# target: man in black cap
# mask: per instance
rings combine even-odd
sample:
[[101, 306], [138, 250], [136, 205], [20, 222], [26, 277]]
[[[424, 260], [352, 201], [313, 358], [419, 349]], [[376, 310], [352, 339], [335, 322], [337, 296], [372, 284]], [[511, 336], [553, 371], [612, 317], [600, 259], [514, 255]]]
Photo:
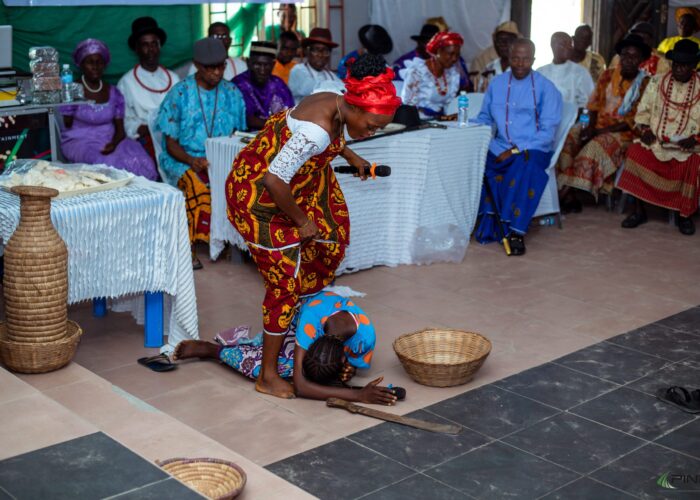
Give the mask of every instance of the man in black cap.
[[[183, 191], [185, 198], [190, 240], [192, 247], [198, 241], [208, 243], [211, 206], [208, 172], [209, 163], [204, 149], [207, 138], [229, 136], [236, 130], [246, 130], [245, 107], [242, 95], [233, 83], [223, 80], [226, 64], [227, 52], [221, 41], [215, 38], [205, 38], [195, 42], [193, 61], [197, 71], [173, 87], [161, 105], [157, 120], [157, 128], [162, 134], [163, 150], [159, 157], [159, 165], [165, 177], [165, 181]], [[193, 250], [193, 269], [200, 269], [202, 265]]]
[[[664, 73], [670, 70], [670, 64], [657, 49], [653, 48], [655, 44], [654, 29], [651, 23], [641, 21], [636, 23], [628, 30], [628, 34], [633, 34], [637, 35], [648, 45], [652, 47], [651, 56], [640, 65], [640, 69], [652, 75]], [[619, 64], [620, 56], [616, 54], [611, 61], [609, 67], [614, 68]]]
[[413, 59], [417, 57], [426, 60], [430, 57], [426, 50], [426, 46], [428, 42], [433, 36], [439, 32], [439, 29], [436, 25], [430, 24], [423, 25], [419, 34], [411, 36], [411, 39], [416, 42], [416, 48], [398, 58], [392, 65], [395, 75], [395, 79], [401, 80], [399, 74], [399, 70], [405, 68], [405, 62]]
[[[223, 78], [228, 81], [230, 81], [237, 76], [247, 70], [246, 62], [240, 57], [233, 58], [227, 55], [232, 44], [232, 39], [230, 29], [228, 25], [222, 22], [213, 22], [208, 29], [208, 36], [219, 40], [223, 44], [227, 54], [226, 65]], [[194, 64], [190, 66], [188, 74], [191, 75], [195, 73], [196, 69]]]
[[358, 36], [361, 46], [360, 48], [349, 53], [344, 56], [339, 63], [337, 70], [337, 75], [341, 80], [345, 78], [350, 67], [354, 61], [363, 54], [367, 53], [384, 56], [391, 52], [393, 48], [393, 42], [386, 29], [379, 25], [366, 25], [361, 27], [358, 32]]
[[167, 38], [166, 34], [152, 17], [141, 17], [132, 22], [132, 32], [128, 39], [128, 44], [138, 57], [139, 62], [120, 79], [117, 86], [124, 96], [126, 105], [125, 110], [124, 123], [127, 136], [140, 141], [152, 157], [155, 158], [152, 141], [148, 130], [149, 117], [156, 112], [168, 91], [179, 82], [179, 77], [173, 72], [159, 64], [161, 49]]
[[618, 183], [619, 188], [635, 197], [635, 211], [622, 222], [622, 228], [634, 228], [646, 222], [647, 216], [643, 202], [679, 212], [678, 230], [685, 235], [693, 235], [696, 228], [690, 216], [697, 212], [700, 180], [700, 156], [697, 135], [700, 130], [700, 77], [695, 70], [700, 58], [700, 46], [689, 38], [677, 42], [672, 50], [666, 53], [666, 58], [672, 62], [670, 73], [656, 75], [646, 88], [635, 116], [635, 129], [642, 143], [634, 143], [628, 148], [624, 169]]

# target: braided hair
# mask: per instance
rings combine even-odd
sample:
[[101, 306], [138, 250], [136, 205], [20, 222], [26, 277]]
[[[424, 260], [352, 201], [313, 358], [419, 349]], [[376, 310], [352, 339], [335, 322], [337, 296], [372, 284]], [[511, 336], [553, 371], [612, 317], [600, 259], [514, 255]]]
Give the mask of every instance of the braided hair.
[[387, 66], [386, 61], [383, 56], [367, 53], [365, 53], [357, 58], [350, 67], [350, 76], [359, 80], [368, 76], [377, 76], [383, 74], [386, 70]]
[[344, 346], [342, 340], [332, 335], [324, 335], [313, 342], [309, 348], [303, 360], [302, 366], [302, 370], [304, 377], [313, 382], [323, 385], [330, 385], [339, 381], [339, 376], [344, 365]]

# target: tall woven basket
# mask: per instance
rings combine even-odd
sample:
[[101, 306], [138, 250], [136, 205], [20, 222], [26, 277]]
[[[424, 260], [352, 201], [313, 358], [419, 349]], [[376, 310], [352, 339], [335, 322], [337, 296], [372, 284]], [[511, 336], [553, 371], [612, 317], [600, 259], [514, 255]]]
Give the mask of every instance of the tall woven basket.
[[59, 194], [55, 189], [32, 186], [17, 186], [11, 190], [20, 196], [20, 223], [5, 247], [3, 284], [6, 309], [6, 340], [24, 343], [43, 343], [65, 339], [67, 332], [67, 313], [68, 279], [67, 264], [68, 254], [66, 246], [53, 225], [50, 217], [51, 199]]

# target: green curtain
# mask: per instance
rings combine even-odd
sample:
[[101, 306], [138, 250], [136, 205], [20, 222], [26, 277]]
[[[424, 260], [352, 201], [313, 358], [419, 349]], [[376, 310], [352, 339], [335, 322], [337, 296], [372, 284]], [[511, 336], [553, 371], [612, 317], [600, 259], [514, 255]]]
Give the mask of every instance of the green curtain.
[[106, 80], [114, 83], [136, 63], [136, 57], [126, 43], [131, 30], [131, 24], [134, 19], [143, 16], [152, 16], [166, 32], [168, 37], [162, 51], [161, 64], [173, 68], [191, 60], [193, 42], [204, 36], [203, 5], [149, 6], [61, 7], [6, 7], [0, 1], [0, 24], [13, 25], [13, 64], [17, 69], [28, 70], [28, 49], [33, 46], [50, 45], [60, 50], [61, 63], [72, 62], [71, 55], [77, 43], [86, 38], [98, 38], [105, 42], [110, 49], [112, 60], [105, 74]]
[[241, 47], [234, 47], [233, 52], [233, 56], [240, 56], [247, 53], [258, 23], [262, 20], [265, 12], [265, 4], [246, 4], [240, 8], [236, 14], [226, 22], [231, 30], [232, 39], [241, 44]]

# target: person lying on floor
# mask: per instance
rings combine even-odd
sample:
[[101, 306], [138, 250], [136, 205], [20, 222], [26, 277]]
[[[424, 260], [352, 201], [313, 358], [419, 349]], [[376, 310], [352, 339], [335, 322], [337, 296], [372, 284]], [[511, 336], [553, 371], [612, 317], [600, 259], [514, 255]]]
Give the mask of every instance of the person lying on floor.
[[[305, 398], [323, 400], [334, 396], [348, 401], [388, 405], [395, 404], [397, 397], [390, 388], [379, 386], [382, 377], [375, 379], [362, 388], [351, 388], [345, 385], [355, 374], [358, 368], [369, 368], [373, 354], [376, 337], [374, 326], [364, 311], [351, 300], [330, 292], [322, 292], [302, 300], [299, 310], [285, 339], [278, 360], [278, 373], [283, 378], [292, 378], [296, 395]], [[251, 339], [244, 338], [231, 346], [223, 346], [210, 342], [198, 340], [187, 340], [179, 343], [172, 358], [179, 360], [192, 358], [217, 359], [255, 381], [259, 375], [262, 359], [262, 333]]]

